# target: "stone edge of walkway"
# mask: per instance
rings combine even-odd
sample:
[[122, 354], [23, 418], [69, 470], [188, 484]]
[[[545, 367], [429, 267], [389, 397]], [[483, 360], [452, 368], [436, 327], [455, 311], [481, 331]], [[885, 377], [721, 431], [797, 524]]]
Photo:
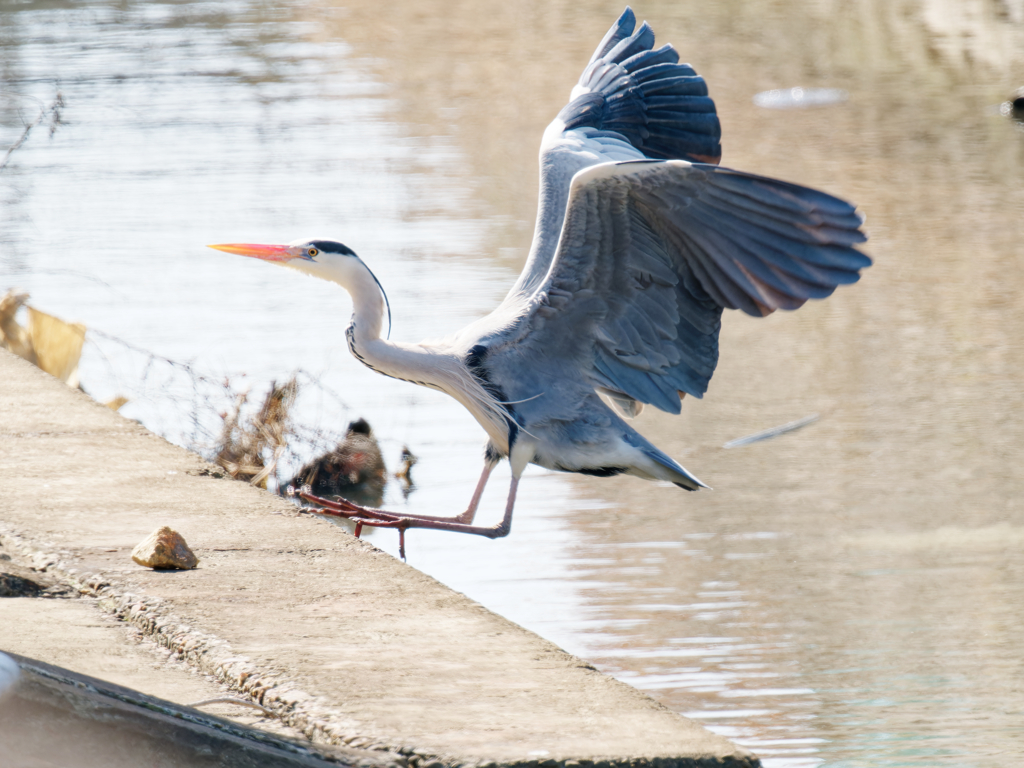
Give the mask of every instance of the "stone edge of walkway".
[[599, 768], [754, 768], [761, 763], [751, 754], [725, 757], [667, 758], [610, 758], [598, 760], [544, 759], [501, 762], [464, 762], [449, 755], [437, 754], [406, 744], [397, 744], [373, 735], [350, 732], [343, 718], [338, 718], [327, 704], [303, 691], [282, 672], [258, 669], [250, 659], [233, 653], [227, 641], [188, 625], [170, 611], [161, 598], [129, 592], [115, 580], [99, 573], [84, 574], [69, 566], [41, 545], [7, 526], [0, 528], [0, 543], [30, 561], [35, 569], [46, 572], [82, 595], [95, 598], [99, 607], [135, 628], [139, 633], [172, 652], [180, 659], [229, 688], [273, 711], [283, 723], [303, 733], [314, 744], [355, 748], [381, 753], [382, 760], [369, 760], [373, 765], [391, 761], [410, 768]]

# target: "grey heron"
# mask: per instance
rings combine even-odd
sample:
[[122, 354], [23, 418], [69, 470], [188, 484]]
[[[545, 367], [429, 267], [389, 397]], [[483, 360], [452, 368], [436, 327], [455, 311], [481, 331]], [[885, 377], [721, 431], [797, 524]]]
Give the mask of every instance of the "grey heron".
[[[465, 512], [451, 517], [396, 514], [302, 494], [328, 511], [367, 526], [399, 529], [403, 541], [408, 528], [441, 529], [498, 538], [510, 533], [517, 488], [527, 464], [600, 477], [625, 474], [671, 483], [690, 491], [708, 487], [626, 423], [646, 405], [679, 414], [684, 394], [702, 398], [717, 363], [722, 309], [738, 309], [757, 318], [831, 295], [838, 285], [853, 283], [872, 260], [853, 247], [866, 240], [854, 205], [804, 186], [720, 167], [720, 124], [704, 80], [668, 45], [654, 48], [654, 33], [645, 21], [638, 29], [628, 6], [600, 43], [565, 106], [544, 132], [540, 152], [539, 207], [532, 246], [522, 273], [497, 309], [447, 338], [412, 345], [380, 337], [388, 301], [374, 274], [350, 248], [330, 239], [302, 239], [286, 245], [222, 244], [212, 248], [274, 262], [341, 285], [352, 295], [353, 315], [345, 335], [352, 355], [375, 372], [445, 392], [466, 407], [488, 434], [483, 471]], [[489, 475], [501, 459], [510, 461], [512, 478], [502, 521], [490, 527], [473, 523]]]

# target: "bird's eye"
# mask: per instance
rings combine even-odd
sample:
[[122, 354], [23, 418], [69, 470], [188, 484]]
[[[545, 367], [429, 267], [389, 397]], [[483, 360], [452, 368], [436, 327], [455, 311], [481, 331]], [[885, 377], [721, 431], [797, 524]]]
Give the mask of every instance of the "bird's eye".
[[315, 247], [310, 247], [307, 251], [308, 256], [312, 258], [313, 257], [317, 256], [319, 252]]

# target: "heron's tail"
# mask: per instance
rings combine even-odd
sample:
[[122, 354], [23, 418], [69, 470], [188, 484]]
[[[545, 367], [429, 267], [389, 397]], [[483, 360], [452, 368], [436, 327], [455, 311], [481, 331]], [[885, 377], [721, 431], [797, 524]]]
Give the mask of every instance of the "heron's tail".
[[714, 103], [708, 96], [706, 83], [688, 64], [679, 64], [679, 55], [670, 44], [654, 50], [654, 33], [645, 21], [634, 33], [636, 18], [628, 6], [603, 39], [582, 75], [569, 103], [558, 115], [568, 128], [590, 127], [619, 134], [648, 157], [717, 164], [721, 155], [721, 130]]
[[634, 465], [628, 472], [647, 479], [667, 481], [687, 490], [694, 491], [702, 488], [711, 489], [669, 456], [657, 448], [636, 432], [624, 436], [628, 443], [639, 449], [646, 461]]

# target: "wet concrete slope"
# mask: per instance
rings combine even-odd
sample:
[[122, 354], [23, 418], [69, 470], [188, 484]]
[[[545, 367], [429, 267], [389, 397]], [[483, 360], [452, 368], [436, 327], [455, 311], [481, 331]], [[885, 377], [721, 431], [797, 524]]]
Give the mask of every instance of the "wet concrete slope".
[[[408, 765], [558, 764], [655, 766], [758, 765], [750, 753], [661, 706], [643, 694], [596, 671], [578, 659], [327, 522], [297, 513], [287, 502], [241, 483], [220, 478], [198, 457], [168, 443], [0, 349], [0, 530], [3, 546], [95, 599], [97, 609], [116, 614], [142, 634], [238, 692], [251, 696], [316, 741], [397, 752]], [[180, 531], [202, 560], [197, 570], [157, 573], [133, 564], [129, 556], [134, 544], [163, 524]]]

